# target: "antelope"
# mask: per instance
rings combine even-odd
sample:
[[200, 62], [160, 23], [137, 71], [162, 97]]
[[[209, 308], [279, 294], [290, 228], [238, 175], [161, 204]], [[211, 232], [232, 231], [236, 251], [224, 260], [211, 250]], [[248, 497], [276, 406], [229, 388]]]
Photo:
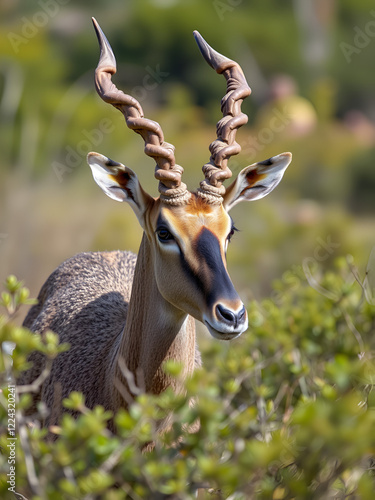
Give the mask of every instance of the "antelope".
[[[116, 72], [116, 61], [110, 45], [98, 23], [92, 19], [100, 47], [100, 58], [95, 73], [95, 88], [101, 99], [118, 109], [124, 116], [127, 126], [143, 137], [145, 153], [156, 161], [155, 177], [158, 181], [159, 196], [155, 198], [145, 192], [133, 170], [99, 153], [90, 152], [87, 159], [95, 181], [110, 198], [130, 205], [144, 231], [138, 255], [123, 251], [81, 253], [62, 263], [49, 277], [41, 289], [37, 302], [27, 314], [23, 325], [40, 334], [49, 329], [57, 333], [61, 342], [68, 342], [71, 348], [54, 359], [49, 376], [41, 386], [30, 412], [34, 412], [36, 401], [43, 400], [51, 411], [44, 425], [57, 425], [63, 412], [62, 401], [72, 390], [84, 393], [86, 406], [90, 408], [100, 404], [114, 413], [121, 407], [127, 408], [134, 398], [138, 387], [149, 393], [158, 394], [170, 386], [176, 392], [181, 391], [183, 382], [201, 363], [196, 341], [195, 319], [202, 322], [215, 339], [232, 340], [248, 329], [247, 312], [228, 274], [225, 253], [235, 229], [229, 212], [237, 203], [263, 198], [277, 186], [291, 160], [291, 153], [284, 153], [244, 168], [226, 189], [222, 183], [232, 175], [227, 163], [230, 157], [240, 152], [241, 147], [235, 140], [237, 129], [247, 123], [247, 116], [240, 111], [242, 102], [251, 92], [240, 65], [217, 52], [195, 30], [194, 35], [201, 53], [208, 64], [226, 79], [227, 91], [221, 102], [223, 116], [217, 123], [217, 138], [209, 146], [211, 156], [203, 168], [204, 178], [196, 191], [189, 191], [182, 181], [183, 168], [176, 163], [173, 145], [165, 142], [160, 124], [145, 117], [138, 100], [117, 89], [111, 78]], [[36, 379], [45, 367], [45, 358], [35, 352], [31, 357], [34, 365], [20, 377], [19, 383], [26, 384]], [[183, 366], [181, 377], [177, 380], [162, 369], [166, 360], [174, 360]]]

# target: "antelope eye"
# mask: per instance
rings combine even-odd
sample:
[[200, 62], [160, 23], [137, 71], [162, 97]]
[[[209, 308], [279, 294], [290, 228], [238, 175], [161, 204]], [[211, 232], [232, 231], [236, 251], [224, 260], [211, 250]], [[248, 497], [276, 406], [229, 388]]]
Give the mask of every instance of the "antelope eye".
[[156, 231], [157, 235], [158, 238], [160, 242], [164, 242], [169, 241], [174, 239], [173, 235], [165, 228], [161, 228]]
[[239, 231], [238, 230], [234, 225], [232, 225], [231, 230], [228, 235], [227, 238], [228, 242], [230, 242], [233, 235], [234, 235], [235, 231]]

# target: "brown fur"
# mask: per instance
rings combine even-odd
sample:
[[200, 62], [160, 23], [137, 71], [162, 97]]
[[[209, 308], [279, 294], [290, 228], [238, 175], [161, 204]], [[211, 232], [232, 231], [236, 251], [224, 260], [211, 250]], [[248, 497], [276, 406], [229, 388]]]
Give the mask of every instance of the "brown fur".
[[[51, 275], [43, 286], [38, 298], [38, 303], [31, 308], [24, 322], [25, 326], [40, 334], [49, 329], [58, 333], [61, 342], [69, 342], [70, 350], [60, 354], [53, 364], [51, 374], [34, 398], [34, 403], [29, 412], [34, 412], [37, 401], [43, 400], [51, 411], [45, 425], [58, 424], [62, 413], [62, 401], [72, 390], [84, 392], [86, 404], [90, 409], [99, 403], [112, 412], [128, 404], [116, 388], [118, 380], [131, 397], [127, 382], [118, 365], [119, 358], [123, 359], [129, 369], [140, 376], [135, 381], [148, 392], [159, 393], [169, 385], [176, 385], [164, 373], [161, 367], [164, 360], [171, 358], [186, 362], [186, 372], [191, 372], [196, 364], [200, 364], [199, 354], [195, 352], [195, 327], [193, 318], [187, 320], [183, 336], [178, 336], [172, 327], [158, 335], [154, 317], [140, 321], [140, 317], [144, 316], [149, 294], [143, 278], [148, 269], [149, 249], [147, 238], [143, 238], [137, 270], [139, 280], [135, 287], [132, 309], [128, 315], [137, 256], [129, 252], [82, 253], [64, 262]], [[33, 353], [30, 359], [34, 367], [21, 375], [17, 384], [29, 384], [38, 377], [45, 365], [45, 357], [39, 353]], [[154, 327], [147, 341], [150, 345], [151, 351], [140, 338], [139, 328], [147, 329], [147, 321], [154, 321]]]

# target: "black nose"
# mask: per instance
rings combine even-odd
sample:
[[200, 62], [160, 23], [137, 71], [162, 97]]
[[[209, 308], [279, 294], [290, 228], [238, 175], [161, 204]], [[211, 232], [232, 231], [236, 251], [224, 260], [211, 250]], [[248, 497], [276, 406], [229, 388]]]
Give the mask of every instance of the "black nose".
[[221, 304], [216, 304], [216, 314], [218, 319], [226, 324], [235, 328], [244, 323], [246, 316], [246, 310], [244, 305], [241, 310], [237, 312], [232, 311]]

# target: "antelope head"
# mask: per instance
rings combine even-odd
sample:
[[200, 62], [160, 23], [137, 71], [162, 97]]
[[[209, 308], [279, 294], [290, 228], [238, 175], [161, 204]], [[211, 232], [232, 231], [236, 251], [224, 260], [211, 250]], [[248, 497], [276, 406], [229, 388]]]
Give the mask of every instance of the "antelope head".
[[239, 153], [241, 149], [235, 138], [237, 129], [247, 122], [247, 116], [241, 112], [241, 103], [251, 92], [240, 66], [212, 49], [198, 33], [194, 32], [200, 51], [210, 66], [225, 77], [227, 82], [227, 91], [221, 102], [223, 117], [217, 124], [217, 139], [209, 146], [211, 157], [203, 167], [204, 179], [196, 191], [190, 192], [181, 179], [183, 168], [175, 163], [174, 147], [165, 141], [161, 127], [154, 121], [144, 118], [143, 111], [137, 100], [117, 89], [110, 79], [116, 71], [116, 61], [109, 43], [97, 22], [93, 20], [101, 51], [100, 58], [95, 74], [95, 83], [98, 94], [106, 102], [111, 104], [123, 113], [128, 127], [142, 136], [145, 144], [145, 153], [156, 161], [155, 176], [159, 183], [159, 198], [154, 198], [144, 191], [135, 173], [129, 168], [97, 153], [88, 153], [88, 159], [95, 181], [109, 197], [115, 200], [129, 203], [144, 231], [151, 249], [152, 270], [158, 290], [163, 298], [178, 309], [202, 322], [214, 337], [225, 340], [235, 338], [247, 329], [248, 323], [246, 310], [230, 279], [226, 264], [226, 255], [228, 244], [234, 232], [233, 222], [229, 214], [230, 209], [240, 202], [260, 199], [272, 191], [280, 181], [291, 160], [291, 153], [285, 153], [246, 167], [226, 189], [222, 182], [233, 175], [227, 165], [229, 157]]

